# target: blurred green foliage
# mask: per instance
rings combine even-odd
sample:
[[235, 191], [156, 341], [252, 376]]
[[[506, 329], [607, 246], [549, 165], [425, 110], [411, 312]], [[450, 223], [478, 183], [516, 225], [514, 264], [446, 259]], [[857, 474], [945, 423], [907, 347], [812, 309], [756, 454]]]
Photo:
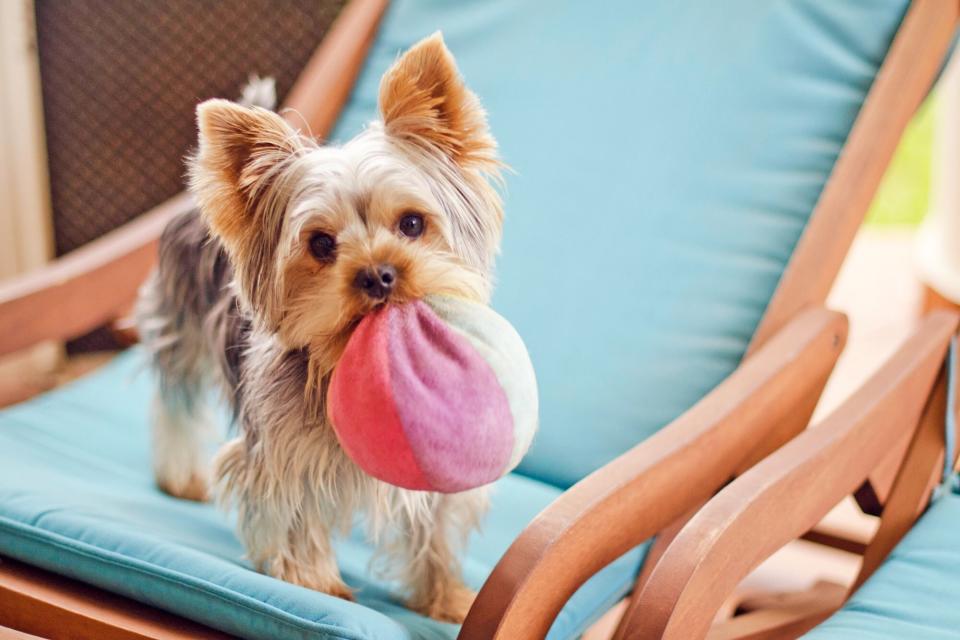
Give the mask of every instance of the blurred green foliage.
[[923, 104], [907, 128], [867, 215], [866, 224], [881, 225], [915, 226], [919, 224], [927, 210], [929, 195], [935, 113], [937, 106], [936, 94], [932, 94]]

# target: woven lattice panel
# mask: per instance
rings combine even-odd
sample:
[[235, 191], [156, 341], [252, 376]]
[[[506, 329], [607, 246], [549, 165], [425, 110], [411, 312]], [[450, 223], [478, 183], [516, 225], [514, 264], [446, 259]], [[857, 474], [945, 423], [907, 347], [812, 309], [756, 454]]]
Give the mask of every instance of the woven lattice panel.
[[274, 77], [282, 100], [345, 1], [335, 0], [36, 0], [38, 41], [50, 171], [56, 252], [61, 255], [107, 232], [183, 189], [184, 157], [195, 143], [194, 106], [207, 97], [237, 98], [250, 73]]

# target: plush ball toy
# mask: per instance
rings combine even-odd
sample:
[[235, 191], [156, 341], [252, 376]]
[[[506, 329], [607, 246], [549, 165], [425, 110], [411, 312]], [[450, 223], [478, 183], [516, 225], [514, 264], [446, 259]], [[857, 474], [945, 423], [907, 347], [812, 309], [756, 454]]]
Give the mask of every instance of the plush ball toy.
[[488, 484], [515, 468], [530, 446], [538, 421], [538, 395], [533, 367], [521, 338], [508, 322], [485, 305], [447, 296], [430, 296], [425, 299], [398, 305], [388, 305], [366, 316], [355, 329], [334, 372], [328, 392], [328, 413], [345, 452], [368, 474], [401, 488], [452, 493]]

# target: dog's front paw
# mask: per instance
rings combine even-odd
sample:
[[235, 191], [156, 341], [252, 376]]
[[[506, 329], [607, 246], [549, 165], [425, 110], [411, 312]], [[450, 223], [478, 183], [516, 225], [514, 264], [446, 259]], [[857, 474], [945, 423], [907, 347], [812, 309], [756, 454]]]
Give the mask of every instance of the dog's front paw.
[[157, 474], [157, 484], [161, 490], [170, 495], [178, 498], [200, 502], [204, 502], [208, 500], [209, 496], [209, 483], [206, 474], [194, 472], [185, 477], [164, 477], [159, 471]]
[[407, 605], [410, 609], [436, 620], [461, 624], [469, 611], [476, 597], [476, 592], [461, 584], [447, 586], [442, 589], [433, 590], [432, 593], [414, 597]]
[[302, 586], [325, 593], [329, 595], [349, 601], [355, 601], [353, 590], [337, 577], [335, 580], [327, 580], [313, 584], [303, 584]]
[[342, 582], [337, 585], [332, 585], [326, 589], [318, 589], [325, 593], [349, 601], [353, 601], [355, 600], [352, 589]]
[[353, 591], [341, 578], [335, 568], [309, 568], [292, 561], [282, 560], [273, 564], [269, 573], [275, 578], [346, 600], [354, 601]]
[[205, 435], [211, 428], [208, 424], [195, 417], [186, 415], [182, 409], [172, 409], [163, 399], [158, 399], [155, 404], [152, 437], [153, 442], [152, 455], [154, 472], [157, 485], [165, 493], [178, 498], [203, 502], [209, 498], [210, 477], [203, 450]]

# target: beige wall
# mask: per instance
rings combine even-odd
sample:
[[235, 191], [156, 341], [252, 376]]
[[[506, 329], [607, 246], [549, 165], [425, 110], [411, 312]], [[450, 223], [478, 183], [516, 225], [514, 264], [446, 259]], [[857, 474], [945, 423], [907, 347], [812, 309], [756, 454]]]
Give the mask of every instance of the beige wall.
[[34, 33], [32, 1], [28, 0], [4, 0], [0, 5], [0, 278], [43, 264], [51, 254], [50, 210], [38, 67]]
[[960, 55], [954, 55], [937, 87], [938, 95], [931, 181], [930, 210], [920, 230], [916, 250], [916, 261], [919, 273], [925, 284], [953, 302], [960, 305]]
[[[0, 281], [41, 265], [52, 256], [51, 216], [37, 55], [32, 0], [0, 0]], [[0, 377], [23, 376], [25, 372], [49, 370], [57, 363], [59, 348], [47, 345], [22, 356], [0, 362]]]

